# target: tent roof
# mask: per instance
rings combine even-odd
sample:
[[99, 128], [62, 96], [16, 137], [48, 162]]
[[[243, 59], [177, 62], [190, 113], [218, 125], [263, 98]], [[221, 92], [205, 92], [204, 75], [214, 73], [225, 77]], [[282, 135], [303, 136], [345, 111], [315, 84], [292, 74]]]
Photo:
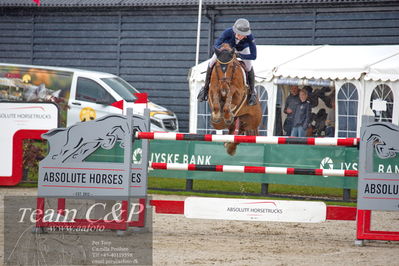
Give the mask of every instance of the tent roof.
[[399, 53], [391, 57], [380, 62], [374, 64], [370, 66], [366, 76], [365, 77], [366, 80], [375, 80], [390, 81], [394, 81], [399, 80]]
[[257, 78], [262, 79], [271, 80], [275, 74], [273, 72], [281, 65], [288, 63], [296, 58], [304, 56], [316, 50], [321, 48], [321, 46], [277, 46], [257, 45], [257, 51], [258, 57], [253, 64], [255, 72]]
[[279, 76], [296, 78], [319, 79], [358, 79], [369, 70], [369, 66], [389, 58], [393, 55], [399, 53], [399, 45], [362, 46], [333, 46], [325, 45], [323, 47], [289, 62], [278, 67], [274, 73], [275, 76]]
[[[359, 79], [365, 74], [369, 80], [389, 80], [394, 81], [399, 80], [399, 45], [357, 46], [340, 46], [336, 45], [312, 46], [294, 46], [272, 45], [257, 45], [258, 56], [254, 63], [255, 74], [258, 81], [263, 80], [270, 80], [274, 77], [285, 77], [305, 79]], [[200, 80], [204, 80], [207, 63], [207, 61], [200, 64], [192, 69], [191, 79]]]

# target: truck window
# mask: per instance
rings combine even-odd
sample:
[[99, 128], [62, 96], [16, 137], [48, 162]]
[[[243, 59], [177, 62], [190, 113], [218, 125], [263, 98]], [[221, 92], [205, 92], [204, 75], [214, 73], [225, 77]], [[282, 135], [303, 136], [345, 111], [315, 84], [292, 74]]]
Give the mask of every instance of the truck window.
[[133, 93], [139, 93], [139, 91], [137, 90], [123, 79], [116, 77], [112, 78], [102, 78], [101, 80], [103, 81], [109, 86], [122, 97], [125, 101], [129, 102], [133, 102], [137, 99], [134, 97]]
[[80, 77], [77, 82], [76, 99], [77, 100], [92, 102], [96, 103], [100, 102], [105, 103], [110, 103], [110, 104], [116, 101], [103, 87], [96, 82], [92, 80], [86, 78], [82, 78]]

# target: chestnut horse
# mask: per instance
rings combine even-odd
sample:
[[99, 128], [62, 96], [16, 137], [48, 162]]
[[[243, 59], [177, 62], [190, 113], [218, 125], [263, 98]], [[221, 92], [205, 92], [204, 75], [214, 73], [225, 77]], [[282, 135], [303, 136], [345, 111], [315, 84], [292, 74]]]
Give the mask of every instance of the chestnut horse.
[[[248, 89], [246, 82], [246, 73], [244, 68], [236, 57], [235, 50], [231, 48], [229, 44], [223, 43], [220, 49], [215, 49], [215, 53], [217, 57], [217, 61], [213, 68], [211, 76], [208, 101], [211, 111], [211, 122], [213, 127], [218, 130], [223, 129], [228, 129], [230, 135], [234, 134], [236, 127], [236, 122], [238, 119], [238, 135], [258, 135], [258, 127], [261, 122], [262, 115], [259, 100], [255, 105], [251, 106], [247, 105]], [[229, 155], [235, 154], [238, 143], [224, 143]]]

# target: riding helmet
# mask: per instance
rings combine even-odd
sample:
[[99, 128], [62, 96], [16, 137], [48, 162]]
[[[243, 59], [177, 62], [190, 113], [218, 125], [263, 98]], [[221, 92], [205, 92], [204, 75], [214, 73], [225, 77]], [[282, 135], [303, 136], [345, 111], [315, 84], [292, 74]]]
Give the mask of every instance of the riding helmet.
[[250, 25], [249, 21], [248, 20], [243, 18], [238, 18], [240, 19], [237, 19], [233, 26], [233, 31], [237, 34], [243, 35], [246, 36], [251, 34]]

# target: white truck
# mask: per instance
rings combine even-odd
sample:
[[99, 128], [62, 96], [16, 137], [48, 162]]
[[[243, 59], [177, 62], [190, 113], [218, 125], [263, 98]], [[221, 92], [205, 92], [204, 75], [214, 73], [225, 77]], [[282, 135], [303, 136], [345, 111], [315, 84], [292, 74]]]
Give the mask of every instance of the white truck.
[[69, 68], [12, 64], [0, 63], [0, 101], [30, 102], [39, 101], [49, 101], [57, 103], [59, 107], [61, 120], [61, 127], [66, 127], [76, 123], [95, 119], [111, 113], [125, 114], [127, 108], [133, 108], [133, 113], [142, 114], [146, 105], [150, 109], [151, 131], [157, 131], [178, 132], [178, 117], [171, 111], [163, 107], [151, 102], [144, 104], [135, 103], [137, 98], [135, 94], [140, 92], [131, 85], [121, 78], [113, 74]]

